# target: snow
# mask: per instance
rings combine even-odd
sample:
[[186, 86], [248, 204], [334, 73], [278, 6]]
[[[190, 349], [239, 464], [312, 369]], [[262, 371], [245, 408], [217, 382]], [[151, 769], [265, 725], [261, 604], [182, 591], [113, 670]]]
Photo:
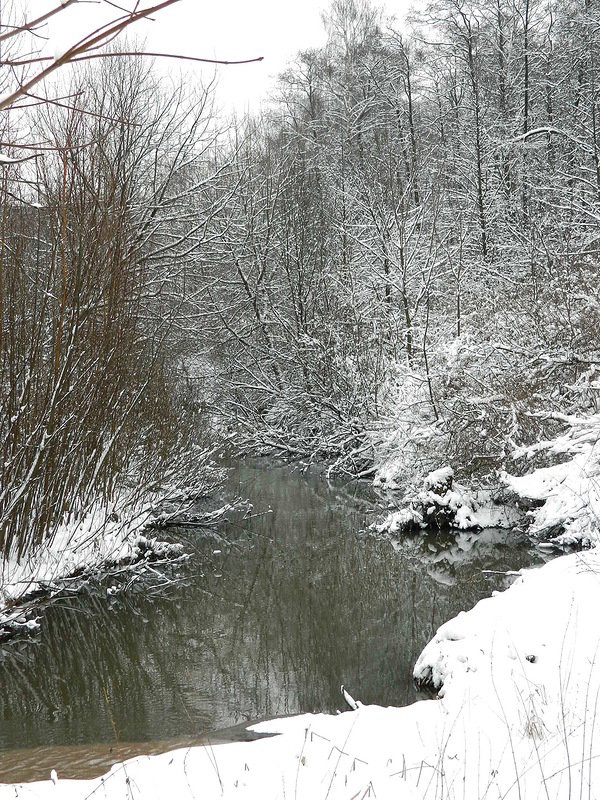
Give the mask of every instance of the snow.
[[451, 487], [454, 477], [454, 473], [451, 467], [445, 466], [429, 473], [424, 480], [424, 489], [428, 491], [436, 489], [439, 487]]
[[[589, 547], [600, 543], [599, 529], [600, 511], [600, 414], [583, 417], [555, 414], [552, 418], [564, 424], [565, 432], [555, 438], [515, 449], [512, 458], [529, 460], [540, 455], [560, 462], [548, 466], [542, 466], [522, 476], [501, 472], [500, 478], [516, 495], [529, 501], [537, 501], [540, 507], [529, 512], [530, 521], [529, 534], [547, 540], [546, 545], [563, 547], [573, 545]], [[431, 472], [423, 479], [421, 488], [403, 495], [401, 509], [390, 512], [384, 520], [372, 526], [379, 533], [394, 533], [412, 528], [441, 523], [458, 530], [481, 529], [496, 527], [510, 528], [521, 523], [523, 514], [516, 504], [509, 505], [495, 502], [495, 494], [489, 490], [469, 488], [454, 481], [451, 467], [443, 466]], [[394, 486], [392, 467], [387, 474], [378, 474], [375, 485]]]
[[424, 471], [420, 456], [421, 452], [429, 447], [436, 449], [431, 443], [436, 441], [439, 437], [439, 432], [436, 426], [431, 424], [413, 424], [413, 420], [400, 420], [394, 415], [391, 430], [385, 430], [378, 435], [383, 440], [379, 442], [374, 434], [373, 445], [376, 452], [375, 461], [377, 469], [374, 481], [374, 487], [395, 490], [401, 488], [415, 473]]
[[[582, 546], [589, 547], [600, 543], [598, 519], [600, 521], [600, 414], [579, 417], [574, 415], [552, 414], [550, 418], [565, 425], [565, 431], [553, 439], [517, 448], [513, 452], [513, 459], [523, 459], [528, 463], [535, 457], [558, 461], [550, 466], [544, 465], [521, 476], [500, 472], [500, 480], [522, 499], [538, 502], [540, 507], [529, 512], [530, 522], [529, 533], [548, 547]], [[372, 526], [378, 533], [395, 533], [431, 525], [446, 526], [460, 530], [483, 529], [491, 527], [509, 528], [522, 524], [524, 513], [516, 502], [509, 504], [496, 501], [497, 493], [484, 489], [473, 489], [456, 482], [450, 466], [442, 466], [426, 474], [419, 488], [410, 491], [402, 496], [400, 509], [390, 511], [384, 519]], [[390, 457], [378, 471], [373, 485], [387, 489], [398, 489], [401, 478], [398, 457]]]
[[599, 544], [598, 523], [600, 515], [600, 414], [582, 418], [563, 415], [555, 415], [568, 426], [565, 433], [552, 440], [540, 442], [534, 445], [518, 449], [513, 456], [531, 458], [539, 452], [569, 458], [552, 466], [541, 467], [521, 477], [503, 473], [503, 479], [520, 497], [543, 502], [541, 507], [531, 512], [532, 522], [530, 533], [539, 537], [556, 534], [550, 541], [560, 546], [578, 544], [589, 546]]
[[341, 689], [341, 693], [347, 705], [353, 710], [358, 710], [363, 704], [359, 701], [355, 700], [349, 692], [345, 688], [343, 683], [340, 688]]
[[404, 508], [399, 510], [389, 512], [385, 519], [380, 523], [375, 523], [370, 527], [378, 533], [388, 533], [392, 534], [403, 531], [414, 525], [422, 525], [424, 524], [422, 515], [415, 509], [411, 508]]
[[595, 715], [600, 693], [600, 672], [596, 665], [600, 655], [600, 554], [593, 550], [561, 557], [537, 569], [525, 570], [509, 589], [483, 601], [442, 626], [416, 662], [415, 677], [435, 682], [439, 699], [420, 701], [401, 709], [366, 706], [338, 715], [314, 714], [264, 722], [252, 727], [253, 731], [280, 735], [255, 741], [182, 749], [151, 757], [139, 757], [114, 766], [105, 776], [87, 781], [61, 780], [59, 764], [55, 765], [59, 780], [0, 786], [0, 797], [44, 800], [59, 796], [68, 800], [97, 796], [112, 798], [301, 798], [470, 798], [496, 797], [556, 800], [594, 796], [590, 787], [597, 785], [600, 751]]
[[0, 604], [4, 606], [74, 573], [79, 569], [91, 569], [108, 561], [117, 562], [133, 556], [136, 544], [132, 532], [140, 529], [150, 521], [150, 508], [140, 508], [129, 518], [126, 525], [120, 522], [120, 516], [114, 509], [98, 503], [77, 521], [65, 521], [59, 528], [51, 543], [43, 545], [21, 561], [12, 556], [1, 567]]
[[376, 470], [374, 485], [379, 488], [395, 490], [405, 486], [417, 474], [424, 474], [435, 465], [443, 438], [440, 428], [431, 418], [427, 384], [423, 376], [396, 362], [388, 365], [389, 374], [381, 387], [380, 396], [384, 399], [380, 422], [370, 432]]
[[118, 564], [134, 563], [145, 558], [171, 559], [181, 557], [183, 549], [182, 545], [163, 542], [143, 534], [148, 524], [154, 521], [153, 505], [137, 503], [132, 505], [121, 496], [108, 506], [100, 501], [94, 504], [78, 519], [65, 520], [59, 527], [53, 539], [19, 561], [13, 554], [0, 567], [0, 628], [11, 630], [23, 629], [36, 630], [39, 626], [38, 618], [30, 619], [22, 606], [29, 596], [40, 591], [53, 593], [59, 590], [74, 576], [84, 573], [90, 575]]
[[[355, 710], [336, 715], [312, 714], [263, 722], [251, 729], [271, 736], [254, 741], [182, 749], [156, 756], [141, 756], [113, 766], [106, 775], [87, 781], [61, 780], [59, 763], [47, 781], [0, 786], [0, 799], [14, 798], [82, 800], [89, 797], [176, 798], [375, 798], [474, 800], [486, 798], [563, 800], [594, 797], [594, 787], [600, 786], [600, 740], [596, 718], [600, 696], [600, 547], [554, 559], [540, 568], [523, 570], [507, 590], [495, 593], [442, 625], [418, 658], [414, 671], [415, 680], [436, 692], [436, 699], [419, 701], [401, 709], [364, 706], [342, 689], [343, 697]], [[541, 451], [560, 455], [567, 460], [520, 477], [505, 475], [504, 480], [520, 495], [545, 503], [533, 512], [534, 530], [563, 527], [567, 536], [596, 538], [600, 419], [564, 418], [569, 430], [554, 440], [522, 449], [517, 455], [529, 457]], [[417, 512], [422, 519], [428, 508], [449, 509], [459, 530], [477, 526], [485, 527], [496, 512], [490, 496], [471, 492], [455, 483], [449, 467], [430, 472], [417, 495], [419, 506], [395, 513], [403, 520]]]
[[431, 472], [424, 477], [421, 490], [407, 493], [402, 500], [403, 508], [391, 511], [383, 521], [372, 526], [379, 533], [394, 533], [416, 527], [424, 527], [442, 522], [449, 527], [463, 530], [493, 528], [508, 528], [516, 526], [522, 514], [514, 507], [495, 503], [492, 491], [483, 489], [475, 490], [454, 482], [452, 468], [446, 465]]

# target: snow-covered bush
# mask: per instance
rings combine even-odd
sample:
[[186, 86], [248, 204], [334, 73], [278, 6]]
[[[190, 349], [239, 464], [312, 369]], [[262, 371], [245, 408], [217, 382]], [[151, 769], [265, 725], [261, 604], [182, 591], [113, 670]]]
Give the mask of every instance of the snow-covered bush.
[[427, 383], [423, 376], [402, 364], [397, 363], [390, 366], [390, 374], [380, 393], [382, 400], [381, 415], [370, 431], [375, 469], [374, 484], [378, 488], [391, 489], [403, 488], [417, 477], [428, 473], [442, 460], [446, 444], [443, 428], [435, 422], [427, 392]]
[[405, 493], [402, 499], [402, 508], [391, 512], [380, 522], [372, 526], [379, 533], [402, 533], [420, 529], [436, 527], [440, 529], [454, 528], [464, 530], [497, 527], [512, 527], [518, 521], [520, 514], [515, 508], [495, 502], [491, 491], [482, 489], [474, 490], [454, 481], [454, 474], [451, 467], [445, 466], [431, 472], [423, 480], [421, 486]]

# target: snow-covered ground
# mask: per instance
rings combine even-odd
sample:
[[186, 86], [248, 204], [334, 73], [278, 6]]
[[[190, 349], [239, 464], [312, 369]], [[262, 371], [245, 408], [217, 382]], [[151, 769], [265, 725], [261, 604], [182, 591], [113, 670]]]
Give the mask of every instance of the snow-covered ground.
[[551, 440], [539, 442], [534, 445], [520, 448], [513, 454], [515, 458], [522, 457], [531, 458], [539, 452], [564, 459], [560, 463], [540, 468], [522, 476], [503, 475], [505, 482], [522, 497], [544, 503], [531, 514], [533, 523], [529, 531], [540, 537], [552, 536], [551, 542], [560, 545], [581, 544], [586, 547], [599, 544], [600, 498], [600, 414], [584, 417], [553, 415], [567, 426], [565, 433]]
[[464, 530], [492, 528], [512, 528], [520, 521], [522, 514], [518, 509], [503, 502], [495, 502], [494, 493], [490, 490], [482, 489], [474, 490], [455, 482], [452, 469], [447, 466], [433, 471], [426, 475], [419, 490], [408, 491], [401, 500], [402, 508], [390, 511], [382, 521], [372, 526], [379, 533], [395, 533], [438, 525]]
[[339, 715], [307, 715], [259, 724], [254, 730], [281, 734], [253, 742], [189, 748], [151, 757], [139, 757], [117, 765], [101, 778], [85, 781], [61, 780], [59, 763], [53, 781], [0, 786], [0, 798], [145, 798], [343, 798], [527, 798], [596, 798], [600, 784], [600, 735], [595, 718], [600, 694], [600, 614], [600, 555], [594, 550], [559, 558], [538, 569], [527, 570], [509, 589], [486, 600], [442, 626], [416, 663], [415, 677], [436, 683], [439, 699], [420, 701], [405, 708], [362, 707]]
[[[420, 487], [404, 493], [398, 509], [390, 511], [387, 516], [373, 526], [378, 533], [396, 533], [436, 524], [463, 530], [498, 527], [509, 528], [523, 522], [524, 516], [528, 517], [530, 535], [539, 538], [545, 545], [562, 547], [571, 545], [589, 547], [600, 544], [600, 414], [583, 417], [554, 414], [552, 418], [564, 424], [565, 432], [555, 438], [515, 449], [512, 458], [529, 460], [541, 454], [547, 459], [560, 462], [535, 469], [521, 476], [500, 472], [500, 482], [509, 488], [514, 496], [511, 504], [499, 493], [484, 489], [472, 489], [455, 481], [452, 469], [447, 466], [436, 469], [425, 476]], [[383, 470], [378, 470], [375, 486], [398, 489], [394, 461]], [[517, 497], [539, 505], [525, 515], [515, 501]]]
[[35, 608], [24, 609], [23, 604], [29, 596], [41, 591], [50, 594], [71, 583], [74, 587], [82, 573], [87, 576], [105, 571], [117, 565], [134, 564], [145, 558], [175, 558], [182, 555], [182, 545], [166, 543], [144, 533], [148, 525], [155, 520], [152, 503], [130, 503], [122, 497], [109, 506], [101, 502], [94, 504], [84, 513], [61, 524], [51, 540], [20, 559], [13, 555], [0, 564], [0, 630], [35, 629], [39, 624], [35, 615]]
[[[600, 613], [600, 547], [560, 557], [536, 569], [524, 570], [508, 590], [499, 592], [441, 626], [416, 663], [414, 677], [437, 692], [436, 699], [419, 701], [405, 708], [360, 707], [339, 715], [306, 715], [262, 723], [253, 730], [278, 735], [252, 742], [188, 748], [116, 764], [107, 775], [88, 781], [62, 780], [60, 763], [46, 782], [0, 786], [0, 798], [72, 799], [103, 798], [275, 798], [415, 798], [447, 800], [592, 798], [600, 796]], [[544, 503], [533, 512], [534, 532], [563, 529], [570, 538], [595, 544], [598, 503], [597, 482], [599, 456], [597, 444], [600, 419], [565, 419], [569, 427], [562, 437], [527, 450], [559, 452], [566, 460], [523, 477], [505, 476], [505, 481], [520, 495]], [[422, 489], [421, 508], [448, 506], [460, 528], [485, 523], [487, 517], [472, 518], [483, 510], [453, 483], [451, 472], [447, 469], [430, 473]]]

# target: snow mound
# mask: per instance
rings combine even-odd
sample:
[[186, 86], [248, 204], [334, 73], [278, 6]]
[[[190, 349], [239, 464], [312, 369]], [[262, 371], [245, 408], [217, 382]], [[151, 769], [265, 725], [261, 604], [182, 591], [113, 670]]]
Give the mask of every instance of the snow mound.
[[425, 478], [423, 482], [423, 486], [426, 491], [434, 491], [439, 494], [451, 489], [454, 477], [454, 472], [450, 466], [445, 466], [429, 473]]
[[471, 610], [460, 614], [440, 627], [432, 641], [424, 649], [414, 668], [414, 679], [433, 688], [451, 704], [463, 701], [466, 695], [474, 696], [494, 707], [501, 707], [502, 716], [520, 724], [524, 733], [533, 726], [538, 739], [566, 730], [571, 734], [582, 732], [587, 722], [591, 724], [600, 687], [600, 670], [597, 666], [600, 642], [600, 619], [596, 611], [600, 598], [600, 555], [596, 550], [558, 558], [539, 569], [525, 570], [509, 589], [481, 601]]
[[495, 503], [493, 493], [488, 490], [473, 490], [454, 482], [454, 475], [451, 467], [446, 466], [431, 472], [425, 477], [420, 491], [407, 494], [403, 499], [404, 507], [399, 510], [390, 512], [383, 521], [372, 526], [379, 533], [394, 533], [432, 526], [442, 528], [455, 528], [461, 530], [492, 528], [510, 528], [517, 524], [521, 516], [520, 512], [514, 507]]
[[600, 414], [583, 418], [563, 415], [554, 415], [568, 426], [567, 431], [553, 440], [541, 442], [529, 447], [520, 448], [513, 454], [515, 458], [524, 456], [528, 458], [539, 452], [570, 457], [564, 461], [553, 466], [539, 468], [521, 477], [503, 473], [503, 480], [521, 497], [544, 504], [530, 513], [533, 520], [530, 532], [536, 536], [549, 538], [551, 542], [560, 546], [577, 544], [587, 547], [600, 543]]
[[78, 518], [64, 521], [51, 541], [45, 543], [20, 560], [13, 556], [0, 565], [0, 636], [21, 630], [35, 630], [40, 626], [36, 618], [31, 619], [21, 605], [30, 597], [40, 592], [52, 594], [84, 575], [97, 574], [118, 565], [133, 564], [142, 561], [171, 560], [182, 557], [183, 545], [165, 542], [143, 534], [148, 525], [154, 522], [153, 507], [150, 503], [133, 505], [118, 501], [108, 506], [99, 501]]
[[1, 566], [0, 579], [0, 602], [2, 606], [17, 601], [34, 592], [44, 589], [58, 580], [74, 574], [81, 570], [91, 571], [102, 564], [119, 562], [135, 557], [137, 544], [135, 534], [151, 521], [151, 506], [130, 510], [124, 523], [125, 516], [114, 508], [97, 503], [78, 520], [65, 521], [50, 542], [44, 544], [22, 559], [11, 557]]

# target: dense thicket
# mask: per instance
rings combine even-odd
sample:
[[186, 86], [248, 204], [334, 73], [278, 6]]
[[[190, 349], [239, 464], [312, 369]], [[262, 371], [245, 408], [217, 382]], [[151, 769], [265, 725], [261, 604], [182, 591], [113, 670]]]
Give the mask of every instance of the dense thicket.
[[213, 133], [206, 132], [211, 116], [206, 91], [192, 98], [179, 87], [161, 87], [143, 61], [121, 58], [97, 68], [77, 71], [59, 103], [45, 103], [18, 116], [18, 125], [3, 130], [0, 203], [0, 553], [19, 557], [53, 536], [62, 523], [79, 519], [101, 502], [109, 515], [112, 508], [125, 515], [158, 486], [176, 478], [193, 483], [203, 462], [202, 450], [193, 450], [202, 437], [196, 405], [181, 369], [190, 347], [184, 319], [186, 306], [185, 253], [198, 245], [210, 207], [190, 209], [190, 201], [211, 175]]
[[301, 53], [280, 81], [279, 99], [268, 113], [238, 126], [230, 147], [233, 163], [220, 190], [230, 192], [225, 210], [212, 220], [210, 237], [195, 263], [206, 318], [201, 332], [221, 394], [214, 399], [239, 437], [296, 453], [325, 457], [351, 473], [366, 471], [389, 450], [405, 451], [407, 472], [447, 459], [464, 470], [487, 473], [501, 462], [514, 442], [540, 433], [544, 411], [597, 408], [596, 365], [599, 347], [598, 223], [600, 208], [600, 101], [598, 67], [600, 56], [600, 11], [596, 3], [483, 0], [434, 0], [404, 35], [364, 0], [335, 0], [326, 19], [328, 42], [323, 49]]
[[198, 442], [199, 418], [206, 408], [236, 443], [322, 459], [350, 474], [368, 474], [386, 458], [402, 454], [406, 477], [448, 461], [461, 471], [485, 476], [501, 465], [514, 443], [545, 434], [549, 412], [597, 411], [600, 304], [598, 273], [600, 202], [600, 9], [592, 2], [520, 0], [434, 0], [406, 34], [365, 0], [334, 0], [326, 19], [327, 45], [300, 54], [280, 80], [277, 98], [265, 113], [232, 125], [226, 137], [218, 138], [206, 92], [193, 99], [175, 85], [162, 90], [146, 68], [129, 58], [76, 75], [61, 100], [26, 111], [13, 104], [3, 117], [0, 190], [0, 552], [21, 554], [54, 533], [64, 518], [130, 490], [143, 495], [173, 463], [186, 475], [185, 455], [207, 452]]

